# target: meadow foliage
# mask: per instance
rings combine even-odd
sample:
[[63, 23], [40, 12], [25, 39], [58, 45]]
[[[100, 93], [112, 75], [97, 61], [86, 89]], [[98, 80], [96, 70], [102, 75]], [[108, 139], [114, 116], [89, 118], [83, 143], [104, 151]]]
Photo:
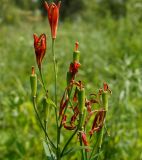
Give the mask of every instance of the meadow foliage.
[[[132, 160], [142, 158], [141, 147], [142, 149], [142, 132], [141, 121], [142, 111], [141, 107], [142, 103], [141, 97], [142, 93], [142, 72], [141, 68], [142, 60], [141, 55], [142, 47], [141, 42], [142, 36], [141, 3], [131, 0], [126, 6], [127, 10], [127, 14], [117, 19], [112, 17], [107, 10], [105, 16], [100, 15], [100, 7], [99, 12], [95, 12], [92, 5], [87, 3], [87, 8], [81, 14], [79, 11], [79, 16], [70, 22], [68, 19], [63, 22], [59, 22], [58, 36], [61, 38], [56, 40], [57, 54], [57, 59], [59, 67], [58, 74], [62, 76], [58, 80], [60, 84], [58, 94], [62, 95], [66, 82], [62, 80], [66, 78], [65, 74], [68, 69], [68, 63], [72, 57], [72, 52], [74, 49], [73, 43], [78, 39], [80, 46], [81, 56], [80, 60], [82, 64], [77, 78], [83, 79], [86, 84], [86, 94], [95, 89], [100, 88], [102, 83], [107, 80], [113, 93], [110, 99], [110, 107], [106, 125], [108, 132], [105, 136], [104, 142], [102, 146], [102, 151], [99, 159], [112, 160], [118, 159], [123, 160]], [[5, 13], [1, 18], [0, 47], [0, 67], [1, 65], [0, 76], [1, 80], [0, 87], [0, 106], [1, 110], [0, 117], [0, 159], [9, 160], [21, 160], [26, 159], [31, 160], [44, 159], [43, 145], [47, 146], [42, 142], [44, 134], [40, 132], [35, 115], [33, 111], [32, 102], [30, 98], [30, 91], [29, 76], [31, 72], [31, 64], [35, 64], [32, 34], [34, 32], [39, 33], [43, 32], [50, 36], [50, 29], [48, 23], [40, 18], [39, 15], [33, 14], [32, 19], [26, 14], [21, 16], [21, 10], [14, 5], [4, 2], [9, 9], [2, 8]], [[44, 74], [52, 99], [54, 95], [54, 85], [50, 83], [53, 79], [53, 75], [52, 58], [51, 53], [48, 53], [51, 49], [51, 42], [49, 41], [47, 54], [43, 60]], [[54, 126], [50, 126], [54, 130], [49, 130], [49, 134], [55, 139]], [[62, 134], [61, 137], [62, 142], [69, 137], [69, 134]], [[71, 159], [73, 160], [78, 159], [80, 153], [76, 152]], [[4, 21], [3, 17], [7, 15], [12, 17], [11, 10], [15, 18], [9, 18]], [[42, 96], [37, 99], [38, 104], [42, 104]], [[71, 146], [75, 141], [73, 139]], [[34, 17], [38, 17], [38, 21]], [[37, 89], [41, 89], [39, 85]], [[41, 91], [41, 95], [44, 93]], [[51, 119], [53, 123], [55, 122]], [[66, 158], [67, 160], [70, 156]]]

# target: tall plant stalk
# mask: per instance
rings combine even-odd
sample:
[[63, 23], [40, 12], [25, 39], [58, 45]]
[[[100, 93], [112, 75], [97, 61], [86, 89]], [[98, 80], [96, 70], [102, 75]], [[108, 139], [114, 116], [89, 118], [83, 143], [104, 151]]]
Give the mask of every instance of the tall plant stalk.
[[41, 127], [44, 132], [44, 133], [46, 136], [51, 146], [55, 149], [57, 148], [55, 146], [49, 137], [44, 126], [45, 125], [43, 125], [37, 110], [36, 99], [35, 95], [33, 98], [33, 104], [36, 115], [38, 120]]
[[47, 92], [43, 78], [42, 73], [41, 67], [39, 67], [39, 72], [41, 80], [42, 85], [45, 92], [46, 97], [48, 98], [48, 96]]
[[56, 108], [58, 104], [57, 103], [57, 65], [56, 60], [54, 46], [55, 48], [55, 39], [52, 38], [52, 52], [53, 58], [54, 72], [54, 87], [55, 85], [54, 91], [55, 105], [56, 103], [55, 112], [56, 119], [57, 131], [57, 159], [60, 160], [60, 150], [59, 146], [60, 142], [60, 136], [59, 132], [61, 132], [59, 130], [58, 123], [57, 108]]

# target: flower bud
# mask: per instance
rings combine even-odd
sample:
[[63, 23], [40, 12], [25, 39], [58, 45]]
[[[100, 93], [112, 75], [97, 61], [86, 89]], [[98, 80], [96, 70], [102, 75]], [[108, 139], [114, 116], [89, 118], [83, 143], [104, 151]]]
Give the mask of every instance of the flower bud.
[[31, 89], [31, 93], [33, 97], [35, 97], [37, 92], [37, 75], [35, 73], [34, 67], [32, 67], [32, 73], [30, 77]]
[[57, 30], [58, 26], [59, 12], [61, 2], [59, 1], [57, 5], [54, 3], [48, 4], [45, 0], [44, 5], [46, 10], [48, 14], [48, 18], [51, 30], [51, 34], [53, 39], [56, 39]]

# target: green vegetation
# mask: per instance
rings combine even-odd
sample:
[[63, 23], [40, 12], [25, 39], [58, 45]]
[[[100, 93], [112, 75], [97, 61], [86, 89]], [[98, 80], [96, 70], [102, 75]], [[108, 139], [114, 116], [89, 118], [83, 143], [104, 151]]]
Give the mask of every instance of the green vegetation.
[[[110, 100], [110, 107], [107, 119], [108, 119], [107, 127], [110, 137], [106, 134], [102, 148], [100, 160], [133, 160], [142, 158], [142, 140], [142, 129], [141, 125], [142, 109], [142, 70], [141, 66], [142, 62], [142, 16], [140, 13], [140, 5], [132, 8], [133, 0], [127, 6], [127, 16], [114, 20], [106, 10], [106, 16], [98, 15], [99, 11], [95, 13], [91, 9], [91, 5], [88, 5], [88, 9], [86, 9], [86, 14], [82, 12], [79, 14], [81, 18], [76, 18], [73, 22], [67, 21], [60, 23], [57, 36], [56, 47], [56, 51], [59, 68], [58, 74], [59, 76], [58, 85], [59, 91], [58, 95], [62, 95], [63, 91], [62, 88], [65, 87], [65, 78], [74, 48], [74, 43], [77, 39], [80, 43], [81, 59], [81, 68], [79, 75], [84, 81], [86, 85], [86, 93], [88, 89], [94, 92], [98, 92], [94, 86], [101, 87], [103, 82], [106, 81], [109, 85], [113, 93]], [[0, 159], [5, 160], [38, 160], [44, 158], [44, 153], [42, 143], [43, 133], [41, 133], [35, 117], [30, 95], [30, 83], [29, 78], [31, 71], [31, 66], [35, 63], [32, 34], [35, 33], [39, 34], [42, 32], [50, 36], [50, 29], [47, 20], [43, 20], [38, 16], [25, 13], [18, 8], [14, 6], [16, 9], [9, 7], [11, 9], [7, 11], [5, 15], [11, 16], [16, 18], [11, 18], [5, 19], [4, 23], [1, 23], [0, 42], [0, 89]], [[47, 47], [47, 53], [43, 62], [45, 79], [48, 85], [49, 91], [52, 95], [54, 91], [52, 71], [53, 67], [51, 54], [48, 50], [51, 46], [51, 42], [47, 40]], [[76, 152], [72, 158], [72, 160], [79, 159], [80, 153]], [[54, 135], [54, 126], [50, 126], [50, 135]], [[64, 141], [67, 135], [64, 135], [62, 140]], [[12, 11], [13, 15], [7, 13]], [[40, 96], [39, 98], [39, 105], [40, 103]]]

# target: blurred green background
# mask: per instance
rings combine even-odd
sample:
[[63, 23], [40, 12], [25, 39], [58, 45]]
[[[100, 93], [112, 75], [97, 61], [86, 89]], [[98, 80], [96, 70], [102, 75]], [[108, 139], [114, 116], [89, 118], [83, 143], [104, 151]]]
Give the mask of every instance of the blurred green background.
[[[108, 82], [113, 93], [110, 99], [110, 106], [107, 121], [107, 126], [110, 136], [105, 136], [100, 159], [105, 160], [142, 160], [142, 127], [141, 123], [142, 119], [142, 50], [142, 0], [92, 0], [88, 1], [82, 0], [62, 0], [60, 15], [60, 19], [56, 44], [56, 53], [59, 67], [58, 78], [58, 95], [62, 95], [66, 83], [65, 80], [67, 70], [72, 58], [72, 52], [74, 49], [74, 43], [77, 39], [80, 43], [81, 59], [81, 68], [79, 73], [79, 77], [86, 85], [86, 93], [97, 92], [102, 85], [104, 81]], [[43, 134], [41, 132], [35, 117], [30, 96], [30, 91], [29, 76], [31, 72], [31, 66], [36, 65], [35, 60], [32, 34], [35, 33], [39, 34], [44, 33], [48, 34], [47, 46], [48, 44], [47, 53], [43, 62], [44, 78], [47, 83], [51, 97], [54, 89], [52, 69], [53, 67], [51, 52], [51, 40], [49, 24], [40, 0], [0, 0], [0, 83], [0, 160], [34, 160], [45, 159], [42, 143]], [[70, 158], [64, 159], [80, 160], [78, 151]], [[55, 137], [56, 132], [52, 124], [48, 131]], [[64, 130], [63, 142], [70, 132]], [[39, 101], [40, 104], [40, 96]]]

